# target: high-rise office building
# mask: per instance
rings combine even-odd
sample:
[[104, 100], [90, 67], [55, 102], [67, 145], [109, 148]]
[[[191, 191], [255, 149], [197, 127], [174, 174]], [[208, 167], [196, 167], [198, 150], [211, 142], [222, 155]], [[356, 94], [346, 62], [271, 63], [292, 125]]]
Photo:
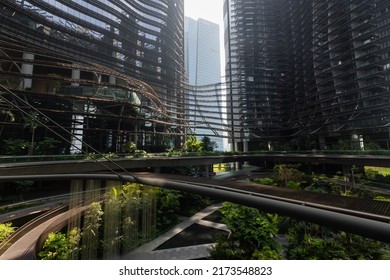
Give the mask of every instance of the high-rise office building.
[[364, 143], [375, 142], [385, 148], [389, 148], [390, 90], [390, 2], [385, 0], [304, 0], [300, 1], [288, 0], [225, 0], [224, 6], [225, 26], [226, 72], [228, 87], [228, 119], [234, 136], [231, 141], [238, 150], [251, 150], [280, 145], [287, 143], [296, 149], [311, 148], [326, 148], [341, 140], [349, 141], [353, 147], [363, 147]]
[[[92, 147], [100, 151], [122, 152], [123, 145], [129, 141], [136, 142], [139, 148], [150, 150], [180, 145], [183, 140], [185, 118], [184, 93], [182, 86], [184, 79], [184, 0], [103, 0], [95, 1], [83, 0], [65, 1], [43, 0], [5, 0], [0, 2], [0, 59], [1, 91], [2, 103], [15, 117], [13, 122], [4, 113], [0, 138], [26, 138], [22, 120], [30, 118], [35, 109], [56, 121], [46, 124], [70, 142], [63, 143], [64, 151], [76, 152], [84, 146], [86, 152]], [[35, 132], [36, 141], [46, 136], [54, 136], [40, 125]]]
[[[202, 86], [222, 83], [221, 82], [220, 49], [219, 30], [219, 25], [201, 18], [197, 20], [185, 16], [185, 61], [186, 74], [189, 86]], [[222, 105], [222, 99], [221, 92], [218, 87], [214, 87], [214, 95], [210, 95], [210, 92], [199, 90], [191, 91], [189, 95], [188, 112], [188, 118], [193, 130], [192, 132], [200, 138], [207, 136], [217, 144], [217, 150], [224, 150], [222, 134], [222, 127], [221, 123], [222, 115], [221, 109]]]

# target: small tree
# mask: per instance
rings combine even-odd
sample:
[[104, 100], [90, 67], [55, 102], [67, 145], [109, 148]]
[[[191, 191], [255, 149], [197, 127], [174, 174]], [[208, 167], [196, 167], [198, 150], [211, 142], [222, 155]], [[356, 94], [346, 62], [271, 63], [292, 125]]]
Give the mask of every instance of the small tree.
[[186, 141], [185, 140], [184, 146], [184, 150], [188, 152], [198, 152], [202, 151], [202, 144], [195, 136], [191, 135], [191, 137], [190, 135]]
[[56, 233], [49, 233], [48, 237], [45, 242], [41, 250], [38, 255], [42, 260], [66, 260], [70, 259], [69, 246], [67, 238], [65, 234], [60, 232]]
[[[288, 187], [294, 185], [294, 189], [296, 187], [297, 182], [298, 184], [302, 182], [304, 178], [305, 174], [297, 169], [300, 165], [280, 164], [279, 165], [275, 165], [274, 170], [274, 175], [275, 179], [280, 185], [284, 187]], [[292, 183], [291, 182], [296, 182], [294, 183], [296, 184]]]
[[262, 259], [266, 258], [279, 259], [281, 258], [279, 251], [280, 246], [274, 239], [274, 237], [278, 231], [278, 224], [279, 220], [278, 216], [259, 212], [257, 209], [225, 202], [220, 210], [223, 216], [223, 221], [231, 232], [229, 238], [219, 237], [217, 245], [212, 249], [210, 253], [213, 258], [224, 259]]
[[41, 250], [37, 255], [43, 260], [67, 260], [71, 259], [77, 255], [80, 249], [79, 244], [81, 237], [81, 232], [79, 228], [74, 228], [67, 233], [69, 234], [65, 234], [60, 232], [55, 233], [53, 232], [49, 234]]
[[46, 120], [45, 118], [41, 118], [37, 112], [30, 112], [24, 119], [24, 126], [30, 128], [31, 136], [31, 143], [29, 147], [29, 155], [31, 155], [34, 153], [35, 143], [35, 132], [36, 130], [42, 122], [46, 122]]
[[201, 143], [202, 151], [209, 152], [211, 152], [215, 150], [218, 146], [215, 141], [211, 141], [210, 137], [206, 136], [205, 136], [201, 139]]

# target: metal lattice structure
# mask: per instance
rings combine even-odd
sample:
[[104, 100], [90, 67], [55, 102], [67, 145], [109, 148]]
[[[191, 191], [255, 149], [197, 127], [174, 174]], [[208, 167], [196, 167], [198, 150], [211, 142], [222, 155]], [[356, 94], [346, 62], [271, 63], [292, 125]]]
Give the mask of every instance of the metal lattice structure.
[[353, 140], [357, 143], [373, 140], [385, 140], [380, 144], [385, 148], [389, 148], [390, 84], [390, 21], [390, 2], [385, 0], [307, 0], [303, 1], [281, 0], [262, 0], [256, 1], [234, 0], [225, 0], [225, 14], [229, 20], [226, 33], [227, 57], [227, 72], [228, 82], [237, 86], [229, 90], [229, 121], [239, 128], [236, 137], [239, 144], [249, 145], [249, 149], [259, 147], [262, 143], [282, 141], [313, 141], [310, 148], [323, 148], [330, 143], [342, 138]]

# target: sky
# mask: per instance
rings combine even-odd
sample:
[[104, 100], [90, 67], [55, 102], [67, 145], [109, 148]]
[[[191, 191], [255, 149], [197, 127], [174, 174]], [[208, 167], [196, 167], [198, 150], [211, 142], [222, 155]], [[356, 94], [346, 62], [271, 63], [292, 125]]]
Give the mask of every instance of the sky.
[[225, 59], [224, 52], [224, 45], [223, 32], [224, 28], [223, 17], [223, 4], [224, 0], [184, 0], [184, 8], [185, 16], [195, 19], [202, 18], [211, 22], [218, 24], [220, 29], [220, 36], [221, 58], [221, 74], [224, 75], [224, 63]]
[[185, 10], [185, 15], [194, 19], [202, 18], [218, 24], [223, 30], [223, 0], [184, 0]]

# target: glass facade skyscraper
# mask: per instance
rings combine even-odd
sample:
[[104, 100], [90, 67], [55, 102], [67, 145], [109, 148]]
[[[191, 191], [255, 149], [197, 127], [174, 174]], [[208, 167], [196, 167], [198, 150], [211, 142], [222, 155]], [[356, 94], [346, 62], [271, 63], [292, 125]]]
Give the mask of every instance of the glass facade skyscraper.
[[[15, 98], [10, 91], [29, 103], [32, 107], [28, 108], [22, 104], [28, 112], [33, 107], [55, 119], [67, 130], [78, 137], [71, 136], [72, 147], [66, 149], [81, 148], [83, 140], [100, 150], [120, 152], [123, 144], [129, 141], [137, 142], [140, 148], [172, 147], [182, 142], [185, 108], [183, 104], [184, 60], [184, 0], [100, 0], [96, 1], [82, 0], [63, 1], [45, 0], [5, 0], [0, 2], [0, 36], [2, 97], [15, 104]], [[15, 130], [3, 130], [2, 138], [23, 137], [23, 130], [14, 123]], [[26, 113], [10, 108], [12, 112], [18, 115], [17, 120], [26, 119]], [[40, 137], [44, 136], [44, 131], [37, 131]], [[8, 121], [6, 127], [13, 126]]]
[[373, 141], [385, 148], [389, 146], [390, 72], [389, 68], [390, 58], [390, 2], [385, 0], [249, 0], [226, 0], [224, 4], [224, 14], [226, 30], [225, 44], [227, 65], [226, 72], [228, 87], [228, 118], [234, 136], [231, 140], [238, 150], [279, 147], [286, 143], [296, 149], [311, 148], [325, 148], [342, 139], [350, 142], [352, 146], [363, 147], [366, 142]]
[[[197, 20], [187, 17], [185, 19], [185, 55], [186, 75], [188, 79], [188, 84], [192, 86], [199, 87], [208, 85], [221, 84], [220, 51], [219, 30], [219, 25], [201, 18]], [[223, 133], [215, 129], [222, 129], [222, 125], [217, 123], [222, 119], [222, 94], [218, 87], [214, 93], [210, 98], [210, 92], [193, 91], [188, 106], [189, 121], [194, 124], [193, 133], [199, 137], [208, 136], [212, 141], [216, 142], [218, 150], [224, 150], [223, 139], [217, 136]]]

